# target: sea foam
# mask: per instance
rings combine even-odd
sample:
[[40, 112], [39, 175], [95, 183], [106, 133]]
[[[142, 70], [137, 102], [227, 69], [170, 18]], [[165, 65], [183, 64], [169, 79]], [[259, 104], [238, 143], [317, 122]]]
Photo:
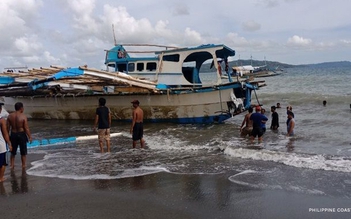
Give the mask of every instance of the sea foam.
[[274, 151], [264, 149], [260, 150], [256, 150], [241, 148], [237, 148], [229, 146], [224, 150], [224, 154], [231, 156], [231, 157], [248, 159], [264, 161], [270, 161], [279, 163], [294, 167], [325, 170], [332, 171], [351, 172], [351, 160], [343, 157], [328, 157], [321, 155], [315, 155], [303, 154], [299, 153]]

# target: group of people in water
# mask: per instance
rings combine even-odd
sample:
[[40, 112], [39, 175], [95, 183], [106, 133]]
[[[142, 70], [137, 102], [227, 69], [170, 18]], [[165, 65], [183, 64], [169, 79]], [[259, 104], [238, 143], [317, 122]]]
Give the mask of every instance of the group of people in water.
[[[245, 116], [242, 123], [240, 128], [241, 136], [245, 137], [249, 135], [252, 143], [257, 136], [258, 140], [260, 144], [263, 140], [263, 136], [266, 131], [266, 124], [269, 118], [265, 114], [266, 110], [259, 105], [255, 106], [251, 106], [248, 110], [248, 112]], [[292, 111], [292, 106], [287, 106], [287, 132], [286, 136], [290, 137], [294, 135], [295, 122], [294, 118], [294, 114]], [[270, 127], [271, 130], [278, 130], [279, 126], [279, 116], [277, 112], [276, 113], [277, 108], [281, 108], [280, 103], [275, 106], [271, 106], [271, 113], [272, 121]], [[255, 109], [255, 112], [252, 111]]]
[[[104, 146], [105, 144], [107, 148], [107, 152], [110, 152], [110, 135], [111, 119], [112, 121], [110, 109], [106, 105], [106, 98], [99, 98], [99, 107], [96, 108], [96, 112], [93, 130], [98, 134], [98, 138], [100, 150], [101, 154], [105, 152]], [[145, 141], [143, 138], [143, 119], [144, 115], [143, 110], [139, 107], [140, 103], [138, 100], [134, 100], [130, 103], [133, 105], [132, 120], [132, 124], [130, 130], [131, 135], [132, 133], [133, 147], [134, 149], [138, 141], [140, 141], [140, 148], [145, 148]]]
[[[10, 113], [6, 119], [0, 117], [0, 183], [5, 180], [4, 175], [7, 164], [7, 151], [11, 151], [10, 166], [13, 171], [15, 164], [15, 157], [18, 147], [20, 148], [21, 159], [22, 163], [22, 169], [25, 170], [26, 164], [27, 146], [27, 142], [32, 142], [32, 139], [28, 124], [28, 120], [24, 113], [24, 105], [20, 102], [15, 103], [15, 112]], [[96, 108], [96, 113], [94, 123], [94, 130], [98, 135], [98, 140], [101, 153], [105, 152], [104, 144], [108, 153], [110, 151], [110, 143], [111, 113], [110, 109], [106, 105], [106, 98], [99, 98], [99, 107]], [[139, 107], [140, 102], [134, 99], [131, 103], [133, 107], [132, 120], [132, 124], [129, 132], [132, 134], [133, 148], [135, 148], [138, 141], [140, 141], [140, 147], [145, 148], [145, 142], [143, 138], [143, 119], [144, 115], [143, 110]], [[1, 112], [3, 103], [0, 103], [0, 114]]]
[[[19, 146], [20, 150], [22, 165], [22, 169], [25, 169], [26, 165], [27, 145], [27, 141], [31, 142], [32, 140], [31, 134], [28, 125], [27, 117], [24, 114], [24, 108], [22, 102], [17, 102], [14, 107], [16, 111], [9, 114], [6, 120], [0, 117], [0, 126], [1, 130], [0, 135], [0, 182], [3, 182], [5, 180], [4, 175], [7, 164], [6, 155], [8, 149], [11, 153], [10, 164], [11, 169], [14, 169], [15, 163], [15, 157]], [[0, 103], [0, 111], [1, 113], [3, 103]]]

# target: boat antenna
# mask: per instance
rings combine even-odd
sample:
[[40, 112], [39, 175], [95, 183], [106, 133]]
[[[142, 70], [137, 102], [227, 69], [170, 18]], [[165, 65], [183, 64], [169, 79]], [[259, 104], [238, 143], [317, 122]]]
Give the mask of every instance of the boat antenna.
[[117, 46], [116, 37], [115, 35], [114, 24], [112, 24], [112, 28], [114, 41], [114, 45]]

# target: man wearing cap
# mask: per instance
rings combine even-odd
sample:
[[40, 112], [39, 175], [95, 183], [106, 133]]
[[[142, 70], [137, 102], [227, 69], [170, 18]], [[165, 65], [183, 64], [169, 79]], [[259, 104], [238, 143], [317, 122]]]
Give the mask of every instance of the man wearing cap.
[[[6, 157], [7, 150], [6, 143], [9, 147], [9, 151], [13, 150], [11, 144], [7, 129], [6, 122], [4, 118], [0, 117], [0, 126], [1, 130], [0, 135], [0, 182], [2, 182], [5, 180], [4, 175], [7, 164]], [[1, 112], [3, 103], [0, 103], [0, 114]]]
[[262, 137], [264, 133], [263, 130], [263, 128], [268, 119], [266, 116], [261, 113], [261, 107], [256, 105], [255, 110], [257, 112], [253, 113], [250, 117], [250, 121], [251, 119], [253, 123], [253, 128], [251, 136], [251, 141], [253, 142], [256, 136], [258, 137], [258, 142], [261, 143], [262, 141]]
[[133, 100], [131, 103], [133, 104], [133, 106], [132, 123], [130, 131], [131, 135], [132, 133], [133, 144], [133, 148], [137, 147], [136, 146], [137, 141], [140, 141], [140, 147], [143, 148], [144, 148], [145, 144], [145, 142], [143, 138], [143, 111], [140, 107], [139, 104], [141, 103], [137, 100]]
[[22, 168], [23, 170], [26, 166], [27, 145], [28, 139], [31, 144], [32, 140], [32, 139], [28, 124], [27, 117], [23, 114], [24, 110], [23, 103], [19, 102], [18, 101], [15, 105], [15, 110], [17, 111], [10, 113], [7, 119], [7, 126], [8, 130], [10, 133], [10, 138], [13, 149], [11, 152], [11, 157], [10, 161], [12, 170], [14, 167], [15, 156], [17, 152], [17, 148], [20, 147], [20, 151], [22, 164]]

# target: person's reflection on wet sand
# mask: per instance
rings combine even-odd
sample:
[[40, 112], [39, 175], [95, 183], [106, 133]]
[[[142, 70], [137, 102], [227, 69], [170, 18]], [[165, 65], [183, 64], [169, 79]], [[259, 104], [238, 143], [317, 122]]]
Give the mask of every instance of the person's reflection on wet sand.
[[0, 183], [0, 195], [2, 195], [6, 196], [7, 195], [6, 192], [5, 188], [3, 184], [5, 183], [1, 182]]
[[21, 179], [20, 184], [20, 186], [19, 186], [16, 174], [14, 170], [11, 170], [11, 181], [12, 192], [15, 193], [26, 193], [28, 192], [28, 188], [27, 177], [26, 170], [24, 169], [22, 169]]

